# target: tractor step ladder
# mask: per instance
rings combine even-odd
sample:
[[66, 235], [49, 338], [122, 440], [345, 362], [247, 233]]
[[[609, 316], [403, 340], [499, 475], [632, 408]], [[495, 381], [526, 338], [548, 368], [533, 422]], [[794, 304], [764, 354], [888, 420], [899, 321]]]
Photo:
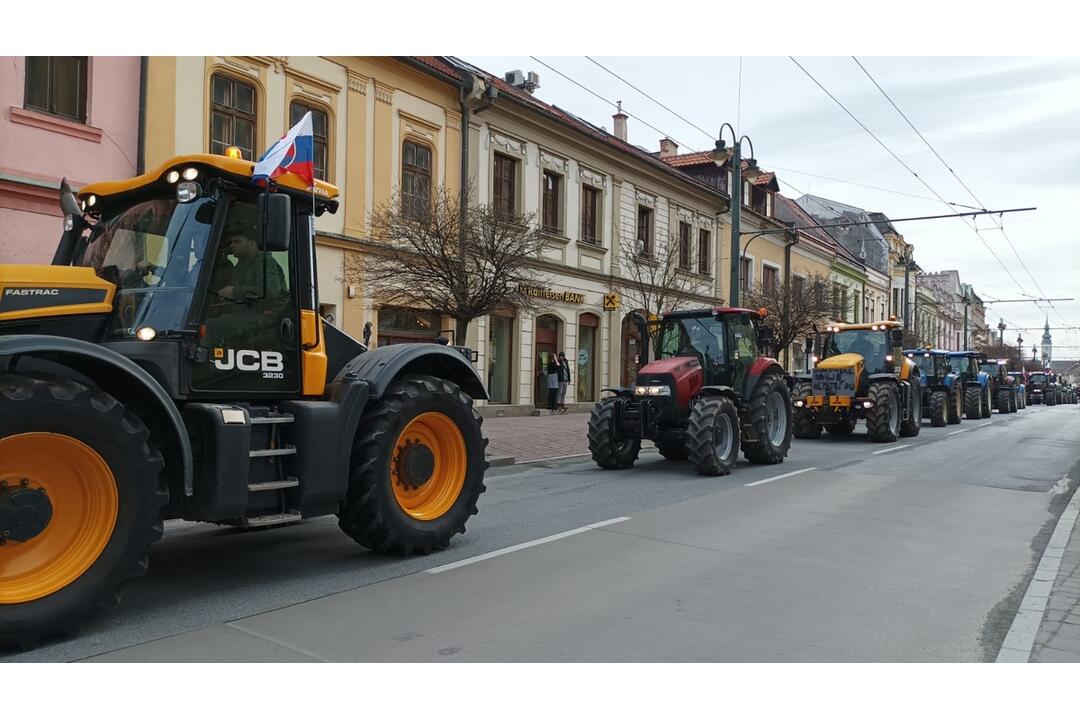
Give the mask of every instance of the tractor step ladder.
[[243, 527], [250, 528], [267, 527], [292, 523], [297, 522], [303, 519], [301, 513], [296, 511], [243, 518], [241, 522]]
[[248, 492], [254, 492], [285, 489], [299, 486], [299, 479], [290, 476], [286, 480], [251, 483], [248, 484]]

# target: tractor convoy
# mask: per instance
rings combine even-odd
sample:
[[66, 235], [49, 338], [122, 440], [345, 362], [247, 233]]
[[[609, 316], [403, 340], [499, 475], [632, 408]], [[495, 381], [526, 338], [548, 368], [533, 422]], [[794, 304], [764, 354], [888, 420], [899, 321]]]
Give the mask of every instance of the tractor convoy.
[[[446, 548], [476, 512], [488, 465], [477, 402], [488, 397], [468, 353], [434, 343], [393, 345], [372, 351], [319, 317], [314, 217], [337, 210], [337, 188], [319, 181], [313, 190], [286, 173], [262, 189], [252, 183], [253, 163], [209, 154], [176, 157], [153, 171], [127, 180], [86, 185], [76, 195], [62, 182], [60, 197], [65, 226], [51, 265], [0, 265], [0, 645], [34, 646], [41, 638], [75, 632], [85, 617], [118, 604], [125, 581], [145, 574], [150, 547], [163, 536], [163, 521], [173, 518], [263, 529], [330, 514], [355, 542], [381, 554], [424, 554]], [[650, 325], [655, 359], [641, 366], [631, 386], [608, 388], [588, 419], [588, 447], [595, 464], [608, 471], [632, 468], [646, 440], [668, 461], [687, 461], [700, 475], [723, 476], [734, 471], [740, 451], [751, 464], [782, 464], [796, 438], [852, 435], [861, 419], [873, 443], [918, 435], [925, 417], [936, 427], [1023, 408], [1028, 397], [1035, 403], [1076, 402], [1076, 393], [1051, 373], [1008, 374], [1004, 363], [973, 353], [902, 347], [903, 331], [895, 321], [831, 326], [806, 343], [808, 355], [818, 348], [812, 369], [792, 377], [769, 355], [772, 336], [764, 311], [720, 307], [667, 313]]]

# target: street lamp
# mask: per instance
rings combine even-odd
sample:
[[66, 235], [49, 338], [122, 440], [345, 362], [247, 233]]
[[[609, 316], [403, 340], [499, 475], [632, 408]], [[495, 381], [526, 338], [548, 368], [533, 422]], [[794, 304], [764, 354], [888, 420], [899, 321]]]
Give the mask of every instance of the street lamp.
[[997, 327], [1000, 333], [1000, 339], [1001, 353], [1004, 354], [1003, 332], [1006, 326], [1003, 320], [1000, 320]]
[[[732, 167], [732, 187], [728, 189], [731, 200], [731, 261], [729, 305], [733, 307], [738, 306], [740, 289], [739, 278], [741, 259], [740, 242], [741, 196], [743, 175], [741, 165], [741, 144], [744, 140], [750, 145], [750, 155], [747, 159], [746, 179], [752, 179], [762, 174], [755, 161], [752, 140], [747, 136], [738, 137], [733, 126], [725, 122], [721, 127], [711, 158], [717, 167], [722, 168], [730, 159]], [[733, 142], [732, 148], [728, 148], [724, 139], [724, 127], [729, 129]]]
[[1017, 366], [1016, 370], [1021, 371], [1023, 370], [1022, 349], [1023, 351], [1022, 344], [1023, 340], [1021, 335], [1018, 333], [1017, 342], [1018, 351]]

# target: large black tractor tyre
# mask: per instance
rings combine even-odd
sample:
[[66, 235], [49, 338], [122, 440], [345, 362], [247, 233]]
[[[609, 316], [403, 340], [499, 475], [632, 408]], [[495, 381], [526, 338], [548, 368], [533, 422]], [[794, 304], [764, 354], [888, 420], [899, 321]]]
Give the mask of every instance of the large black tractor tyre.
[[[794, 408], [792, 420], [793, 432], [794, 437], [800, 439], [815, 439], [821, 436], [822, 426], [815, 421], [810, 410], [805, 408]], [[796, 385], [793, 397], [797, 399], [805, 398], [812, 393], [811, 385], [807, 383], [801, 383]]]
[[781, 464], [788, 453], [792, 438], [792, 410], [790, 390], [782, 377], [777, 374], [768, 374], [759, 379], [750, 396], [748, 408], [752, 429], [757, 442], [746, 444], [743, 448], [744, 455], [750, 462], [758, 464]]
[[952, 391], [949, 395], [948, 410], [948, 425], [961, 424], [963, 412], [963, 402], [964, 398], [961, 390], [954, 385]]
[[[0, 646], [17, 645], [28, 649], [50, 635], [74, 635], [85, 617], [118, 605], [124, 583], [147, 572], [149, 547], [162, 536], [161, 508], [169, 499], [163, 476], [164, 461], [143, 421], [108, 393], [65, 378], [37, 378], [0, 372], [0, 480], [7, 485], [0, 492], [0, 524], [9, 534], [0, 544]], [[21, 555], [19, 572], [8, 574], [8, 553]]]
[[1053, 392], [1049, 392], [1045, 394], [1045, 400], [1044, 398], [1045, 405], [1050, 406], [1054, 406], [1056, 398]]
[[1014, 413], [1018, 412], [1019, 406], [1019, 398], [1018, 394], [1014, 391], [1009, 391], [1009, 412]]
[[997, 393], [997, 408], [1000, 414], [1007, 414], [1011, 412], [1011, 403], [1010, 399], [1011, 393], [1006, 389], [999, 389]]
[[465, 532], [467, 520], [477, 512], [477, 500], [486, 489], [483, 480], [488, 464], [484, 456], [487, 442], [482, 433], [482, 418], [474, 409], [472, 399], [453, 382], [430, 376], [415, 376], [396, 381], [361, 419], [351, 453], [349, 485], [346, 498], [338, 514], [339, 528], [361, 545], [377, 552], [397, 555], [424, 554], [447, 547], [453, 536]]
[[703, 398], [694, 404], [691, 410], [687, 434], [688, 440], [689, 459], [699, 474], [710, 476], [721, 476], [729, 474], [735, 467], [740, 445], [740, 426], [738, 414], [734, 404], [728, 396], [712, 395]]
[[688, 451], [685, 442], [669, 440], [658, 440], [654, 443], [660, 455], [670, 461], [685, 461], [688, 456]]
[[936, 391], [931, 393], [930, 398], [930, 418], [932, 427], [943, 427], [947, 425], [949, 412], [948, 407], [948, 397], [946, 393], [942, 391]]
[[873, 406], [867, 412], [866, 417], [867, 433], [872, 442], [897, 442], [900, 431], [900, 418], [899, 395], [897, 386], [891, 382], [880, 381], [871, 384], [867, 395], [873, 402]]
[[[908, 388], [909, 397], [908, 402], [910, 403], [908, 419], [901, 422], [900, 432], [900, 436], [907, 437], [913, 437], [918, 435], [921, 431], [922, 419], [922, 389], [917, 378], [913, 377], [911, 383]], [[904, 393], [902, 387], [900, 393]]]
[[849, 415], [843, 420], [839, 422], [825, 426], [826, 431], [830, 434], [841, 436], [851, 435], [854, 431], [858, 422], [854, 415]]
[[614, 406], [622, 399], [615, 397], [603, 398], [595, 405], [590, 416], [587, 433], [588, 444], [592, 458], [600, 468], [611, 470], [631, 468], [637, 459], [640, 451], [641, 440], [637, 438], [625, 438], [617, 437], [617, 429], [613, 423]]
[[966, 387], [964, 395], [964, 410], [966, 419], [970, 420], [982, 418], [982, 397], [981, 388], [975, 387]]
[[983, 419], [991, 417], [992, 411], [994, 407], [994, 398], [988, 385], [982, 393], [982, 417]]

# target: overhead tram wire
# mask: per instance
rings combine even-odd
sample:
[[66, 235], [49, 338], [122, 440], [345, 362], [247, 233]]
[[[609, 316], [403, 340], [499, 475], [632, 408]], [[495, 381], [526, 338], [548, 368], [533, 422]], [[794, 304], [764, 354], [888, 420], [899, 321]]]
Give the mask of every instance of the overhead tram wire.
[[[853, 60], [914, 132], [931, 151], [940, 162], [976, 202], [985, 210], [986, 205], [963, 180], [944, 159], [940, 154], [918, 129], [883, 88], [865, 66], [853, 55]], [[1009, 246], [1043, 298], [1048, 294], [1043, 290], [1017, 250], [1005, 230], [1002, 223], [997, 221], [991, 216], [991, 220], [1002, 234]], [[1051, 301], [1050, 306], [1063, 322], [1067, 322]]]
[[[944, 204], [950, 205], [944, 198], [881, 140], [807, 70], [792, 56], [788, 57], [799, 69], [884, 149], [906, 169], [937, 198]], [[989, 244], [969, 221], [963, 220], [968, 227], [972, 230], [1006, 273], [1014, 282], [1023, 294], [1027, 295], [1023, 285], [1018, 281], [1009, 269], [1001, 260]]]
[[[586, 59], [664, 110], [712, 140], [716, 139], [714, 134], [695, 123], [606, 66], [589, 56], [585, 55]], [[937, 202], [940, 200], [928, 197], [837, 178], [820, 175], [778, 166], [770, 163], [769, 166], [773, 169], [846, 184], [854, 186], [931, 202]], [[948, 202], [949, 206], [974, 210], [980, 210], [986, 208], [967, 205], [962, 203]], [[580, 87], [584, 87], [560, 72], [558, 73]], [[798, 189], [786, 182], [792, 189]], [[653, 130], [660, 130], [650, 125]], [[590, 90], [594, 96], [600, 97]]]

